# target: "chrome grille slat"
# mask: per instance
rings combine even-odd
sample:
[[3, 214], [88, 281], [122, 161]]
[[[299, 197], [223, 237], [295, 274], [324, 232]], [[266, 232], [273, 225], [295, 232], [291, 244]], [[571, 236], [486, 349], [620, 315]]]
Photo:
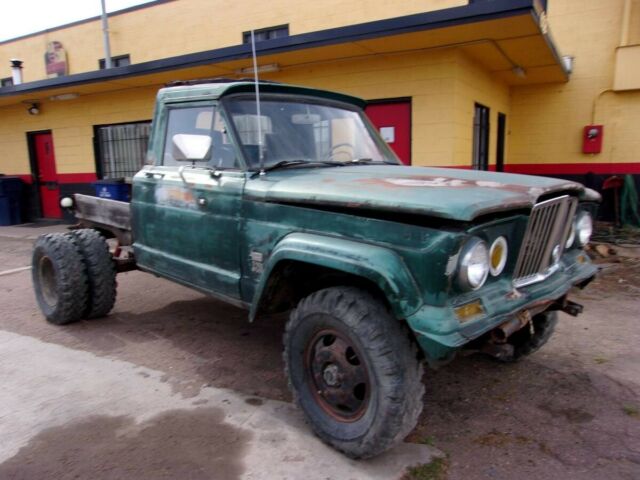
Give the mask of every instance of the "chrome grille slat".
[[[546, 213], [545, 223], [541, 235], [543, 235], [542, 239], [547, 238], [557, 238], [557, 235], [554, 235], [557, 230], [556, 225], [557, 225], [556, 218], [558, 220], [562, 205], [560, 204], [555, 204], [550, 207]], [[539, 247], [535, 265], [537, 266], [536, 270], [538, 271], [545, 270], [551, 263], [549, 258], [554, 242], [549, 241], [545, 242], [543, 241]]]
[[[535, 218], [534, 227], [531, 234], [530, 239], [536, 239], [541, 238], [548, 229], [548, 225], [553, 213], [553, 205], [550, 209], [541, 210], [540, 214]], [[530, 258], [525, 271], [523, 271], [523, 276], [527, 276], [535, 273], [536, 269], [540, 262], [540, 258], [542, 254], [541, 244], [535, 242], [529, 241], [530, 247]], [[534, 220], [533, 215], [531, 220]]]
[[578, 200], [567, 195], [538, 203], [533, 207], [521, 246], [513, 277], [513, 282], [516, 287], [528, 285], [544, 279], [557, 270], [558, 265], [553, 263], [552, 256], [553, 249], [558, 244], [562, 250], [570, 231], [570, 224], [573, 218]]

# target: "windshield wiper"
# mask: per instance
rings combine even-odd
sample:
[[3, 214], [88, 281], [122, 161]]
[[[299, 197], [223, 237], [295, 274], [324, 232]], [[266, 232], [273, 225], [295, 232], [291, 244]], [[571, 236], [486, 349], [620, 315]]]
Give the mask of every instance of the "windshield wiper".
[[346, 163], [357, 164], [377, 164], [381, 163], [389, 165], [397, 165], [397, 163], [393, 162], [387, 160], [375, 161], [371, 158], [367, 158], [366, 157], [362, 158], [357, 158], [353, 159]]
[[[274, 164], [264, 168], [263, 171], [264, 173], [271, 171], [292, 166], [310, 165], [333, 166], [345, 166], [344, 162], [338, 162], [326, 160], [295, 159], [293, 160], [285, 160], [279, 161]], [[259, 172], [255, 172], [254, 176], [261, 173]]]
[[355, 158], [351, 159], [348, 163], [357, 164], [363, 164], [376, 163], [378, 162], [374, 162], [372, 158], [368, 158], [364, 157], [365, 158]]

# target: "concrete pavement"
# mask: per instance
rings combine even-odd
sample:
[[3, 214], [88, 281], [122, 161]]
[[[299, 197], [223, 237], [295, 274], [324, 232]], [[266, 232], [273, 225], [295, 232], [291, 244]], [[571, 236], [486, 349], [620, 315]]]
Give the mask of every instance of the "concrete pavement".
[[246, 396], [224, 389], [203, 386], [199, 395], [187, 399], [173, 393], [162, 373], [127, 362], [98, 357], [90, 353], [67, 348], [8, 332], [0, 332], [0, 419], [2, 424], [0, 450], [0, 478], [136, 478], [299, 479], [391, 479], [400, 477], [406, 465], [428, 462], [439, 452], [425, 445], [405, 444], [375, 459], [367, 461], [351, 461], [321, 443], [306, 426], [299, 411], [289, 403]]

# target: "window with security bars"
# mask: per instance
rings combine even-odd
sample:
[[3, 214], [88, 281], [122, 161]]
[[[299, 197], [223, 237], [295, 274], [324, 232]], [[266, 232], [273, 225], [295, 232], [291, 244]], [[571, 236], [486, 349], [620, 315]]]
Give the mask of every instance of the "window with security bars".
[[145, 162], [151, 126], [151, 121], [143, 121], [134, 123], [111, 125], [95, 126], [95, 133], [97, 168], [99, 176], [103, 179], [130, 179], [141, 169]]
[[474, 109], [472, 147], [472, 168], [479, 170], [488, 170], [489, 166], [489, 158], [488, 154], [489, 147], [490, 109], [483, 105], [476, 103]]
[[[254, 35], [256, 43], [257, 42], [279, 38], [289, 36], [289, 25], [282, 25], [255, 30], [254, 31]], [[251, 31], [243, 32], [243, 44], [251, 43]]]
[[[112, 68], [122, 67], [123, 66], [127, 66], [131, 64], [130, 55], [126, 54], [127, 55], [123, 55], [112, 57], [111, 56]], [[106, 60], [103, 58], [99, 60], [99, 70], [106, 69]]]

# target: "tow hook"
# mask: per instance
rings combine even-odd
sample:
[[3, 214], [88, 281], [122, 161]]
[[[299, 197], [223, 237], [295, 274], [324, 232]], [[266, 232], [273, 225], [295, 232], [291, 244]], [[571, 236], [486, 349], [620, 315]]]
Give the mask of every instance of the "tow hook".
[[549, 310], [559, 310], [564, 312], [570, 315], [575, 317], [582, 313], [584, 308], [583, 305], [574, 302], [569, 300], [565, 297], [563, 297], [550, 306]]
[[563, 311], [568, 314], [573, 316], [577, 316], [582, 313], [584, 308], [583, 305], [567, 300], [566, 300], [562, 310]]

